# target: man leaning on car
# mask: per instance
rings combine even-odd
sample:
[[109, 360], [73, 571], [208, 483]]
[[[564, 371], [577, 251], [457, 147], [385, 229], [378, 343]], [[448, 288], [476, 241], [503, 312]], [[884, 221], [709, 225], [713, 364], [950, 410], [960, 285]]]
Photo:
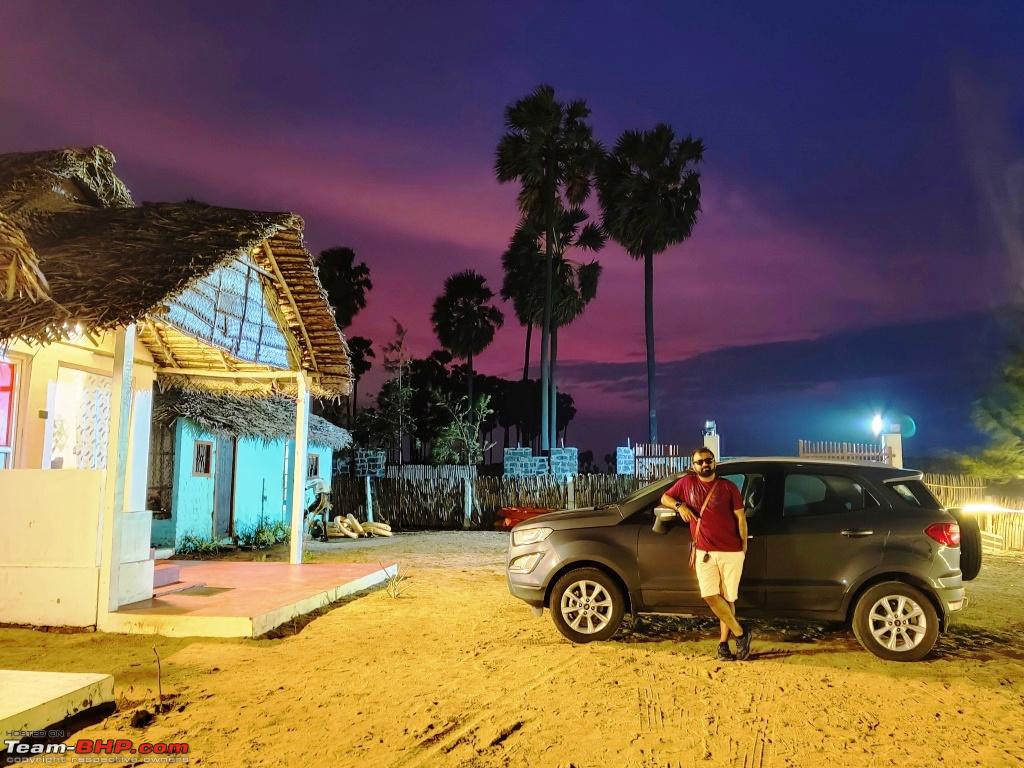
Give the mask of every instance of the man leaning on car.
[[[742, 497], [736, 485], [727, 479], [717, 477], [715, 455], [709, 448], [695, 449], [691, 457], [692, 469], [662, 495], [661, 505], [674, 509], [690, 525], [691, 539], [696, 545], [695, 567], [702, 598], [720, 620], [720, 641], [717, 653], [718, 660], [746, 660], [750, 654], [751, 631], [736, 619], [735, 607], [747, 544], [747, 526]], [[736, 639], [735, 657], [727, 644], [731, 633]]]

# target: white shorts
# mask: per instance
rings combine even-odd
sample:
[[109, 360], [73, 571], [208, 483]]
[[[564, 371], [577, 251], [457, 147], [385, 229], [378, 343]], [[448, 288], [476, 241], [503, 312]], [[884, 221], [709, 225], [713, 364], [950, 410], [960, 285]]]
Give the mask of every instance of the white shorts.
[[[738, 595], [738, 589], [742, 573], [745, 553], [741, 551], [735, 552], [707, 552], [697, 549], [696, 554], [695, 568], [702, 598], [720, 594], [726, 601], [735, 602]], [[708, 561], [704, 562], [705, 553], [709, 555]]]

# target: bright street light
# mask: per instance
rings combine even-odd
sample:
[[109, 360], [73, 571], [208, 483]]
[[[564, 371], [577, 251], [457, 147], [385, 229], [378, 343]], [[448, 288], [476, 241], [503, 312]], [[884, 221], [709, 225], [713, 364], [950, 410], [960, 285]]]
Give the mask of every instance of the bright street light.
[[871, 423], [871, 427], [873, 432], [876, 437], [880, 435], [882, 431], [883, 427], [883, 422], [881, 414], [875, 414], [873, 418]]

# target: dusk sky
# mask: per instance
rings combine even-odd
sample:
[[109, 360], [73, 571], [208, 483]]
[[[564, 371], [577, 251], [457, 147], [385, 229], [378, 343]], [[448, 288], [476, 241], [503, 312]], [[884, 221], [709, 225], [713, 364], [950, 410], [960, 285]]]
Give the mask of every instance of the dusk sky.
[[[498, 185], [491, 170], [507, 104], [548, 82], [562, 99], [585, 98], [597, 136], [610, 147], [622, 130], [666, 122], [705, 141], [703, 209], [692, 239], [661, 254], [655, 266], [661, 440], [695, 444], [705, 418], [717, 419], [727, 454], [794, 453], [799, 438], [868, 441], [872, 409], [912, 416], [918, 427], [904, 451], [919, 456], [981, 443], [970, 422], [971, 404], [995, 373], [1006, 334], [996, 312], [1019, 299], [1024, 218], [1024, 3], [861, 3], [824, 11], [826, 4], [590, 3], [59, 3], [7, 0], [0, 5], [0, 152], [101, 144], [115, 152], [118, 171], [138, 202], [195, 198], [225, 206], [294, 211], [304, 217], [309, 248], [349, 245], [371, 268], [375, 290], [349, 333], [387, 342], [393, 316], [409, 327], [413, 353], [424, 356], [437, 346], [429, 322], [430, 306], [450, 273], [473, 267], [500, 288], [500, 257], [517, 222], [514, 185]], [[559, 381], [578, 401], [568, 441], [602, 454], [646, 434], [642, 265], [611, 244], [599, 255], [604, 271], [598, 297], [579, 321], [559, 335]], [[514, 377], [521, 373], [524, 333], [507, 305], [506, 325], [476, 365], [484, 373]]]

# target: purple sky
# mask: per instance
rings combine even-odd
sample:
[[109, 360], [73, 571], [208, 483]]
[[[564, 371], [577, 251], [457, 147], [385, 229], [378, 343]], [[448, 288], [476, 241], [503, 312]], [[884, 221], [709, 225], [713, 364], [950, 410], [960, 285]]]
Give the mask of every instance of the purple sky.
[[[918, 391], [905, 383], [898, 359], [877, 365], [869, 345], [885, 341], [884, 328], [920, 327], [921, 339], [960, 322], [972, 323], [1016, 297], [1024, 176], [1021, 147], [1024, 100], [1011, 86], [1024, 68], [1019, 10], [928, 3], [824, 13], [814, 4], [789, 5], [766, 14], [677, 4], [560, 4], [444, 4], [442, 11], [427, 4], [60, 3], [8, 1], [0, 7], [0, 152], [100, 143], [110, 148], [137, 201], [199, 198], [214, 204], [300, 212], [311, 250], [348, 244], [371, 266], [375, 288], [350, 333], [387, 341], [392, 315], [409, 327], [414, 354], [435, 349], [428, 310], [448, 273], [472, 267], [500, 286], [500, 256], [516, 223], [515, 188], [496, 184], [491, 167], [505, 105], [546, 81], [562, 97], [587, 99], [597, 134], [609, 146], [625, 128], [645, 128], [662, 119], [705, 140], [703, 214], [691, 240], [661, 255], [656, 266], [656, 323], [660, 364], [662, 440], [695, 441], [702, 420], [717, 417], [725, 434], [738, 436], [732, 452], [791, 451], [797, 438], [868, 439], [860, 411], [895, 403], [909, 414], [937, 414], [920, 426], [921, 449], [955, 448], [975, 438], [968, 425], [972, 392], [951, 393], [940, 379]], [[601, 455], [627, 436], [645, 436], [642, 269], [614, 245], [602, 252], [603, 282], [588, 314], [560, 335], [561, 367], [580, 411], [571, 438]], [[788, 358], [763, 354], [798, 340], [809, 357], [805, 376], [785, 384], [774, 400], [736, 392], [734, 379], [777, 379]], [[524, 333], [506, 306], [507, 324], [477, 363], [482, 372], [511, 376], [521, 369]], [[859, 375], [827, 364], [851, 338], [842, 356], [863, 360]], [[708, 369], [697, 363], [708, 353], [724, 354], [731, 364]]]

